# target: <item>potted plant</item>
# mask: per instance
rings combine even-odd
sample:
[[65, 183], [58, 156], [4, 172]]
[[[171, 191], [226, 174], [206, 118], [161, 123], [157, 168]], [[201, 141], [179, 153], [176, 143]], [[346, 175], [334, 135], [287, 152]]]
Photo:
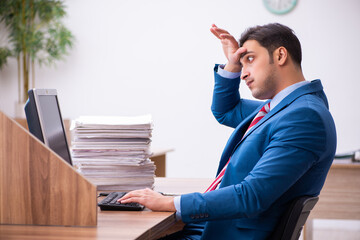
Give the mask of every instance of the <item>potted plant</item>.
[[72, 46], [74, 38], [72, 34], [63, 24], [61, 20], [66, 14], [63, 1], [57, 0], [0, 0], [0, 20], [1, 38], [5, 43], [0, 42], [0, 71], [6, 63], [9, 57], [13, 57], [17, 59], [18, 79], [18, 103], [24, 104], [27, 99], [27, 92], [29, 88], [35, 88], [35, 63], [48, 65], [52, 65], [55, 61], [63, 58]]

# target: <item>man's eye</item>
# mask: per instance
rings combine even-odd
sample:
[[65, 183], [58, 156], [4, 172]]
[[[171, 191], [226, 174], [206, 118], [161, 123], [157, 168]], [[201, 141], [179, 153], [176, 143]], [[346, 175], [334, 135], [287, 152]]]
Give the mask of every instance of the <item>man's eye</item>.
[[250, 63], [251, 62], [254, 60], [254, 57], [252, 56], [248, 56], [247, 59]]

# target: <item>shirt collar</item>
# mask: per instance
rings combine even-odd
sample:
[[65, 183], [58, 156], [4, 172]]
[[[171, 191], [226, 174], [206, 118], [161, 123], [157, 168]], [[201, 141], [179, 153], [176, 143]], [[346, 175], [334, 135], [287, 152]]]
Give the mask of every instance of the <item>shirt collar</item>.
[[270, 111], [276, 107], [280, 102], [292, 92], [298, 88], [305, 85], [309, 83], [308, 81], [303, 81], [296, 83], [284, 89], [274, 96], [272, 100], [270, 102]]

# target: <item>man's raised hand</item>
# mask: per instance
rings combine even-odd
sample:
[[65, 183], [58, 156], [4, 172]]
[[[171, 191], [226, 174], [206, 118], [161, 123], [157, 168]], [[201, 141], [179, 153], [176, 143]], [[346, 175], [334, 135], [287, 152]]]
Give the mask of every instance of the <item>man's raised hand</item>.
[[242, 48], [240, 48], [238, 43], [234, 37], [227, 31], [223, 29], [218, 28], [214, 23], [210, 29], [210, 30], [221, 42], [223, 49], [225, 55], [228, 61], [228, 62], [225, 67], [225, 70], [232, 72], [240, 72], [242, 67], [240, 61], [240, 57], [242, 53], [246, 52], [246, 48], [240, 47]]

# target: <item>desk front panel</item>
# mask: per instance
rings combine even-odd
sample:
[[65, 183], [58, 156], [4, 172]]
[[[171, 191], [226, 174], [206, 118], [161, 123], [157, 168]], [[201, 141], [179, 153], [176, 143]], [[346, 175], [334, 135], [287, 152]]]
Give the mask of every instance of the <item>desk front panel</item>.
[[72, 227], [50, 226], [17, 225], [0, 225], [0, 239], [45, 239], [49, 240], [54, 239], [106, 239], [119, 239], [123, 240], [132, 239], [151, 239], [175, 223], [175, 217], [173, 212], [154, 212], [147, 210], [138, 212], [114, 211], [98, 211], [98, 227]]

